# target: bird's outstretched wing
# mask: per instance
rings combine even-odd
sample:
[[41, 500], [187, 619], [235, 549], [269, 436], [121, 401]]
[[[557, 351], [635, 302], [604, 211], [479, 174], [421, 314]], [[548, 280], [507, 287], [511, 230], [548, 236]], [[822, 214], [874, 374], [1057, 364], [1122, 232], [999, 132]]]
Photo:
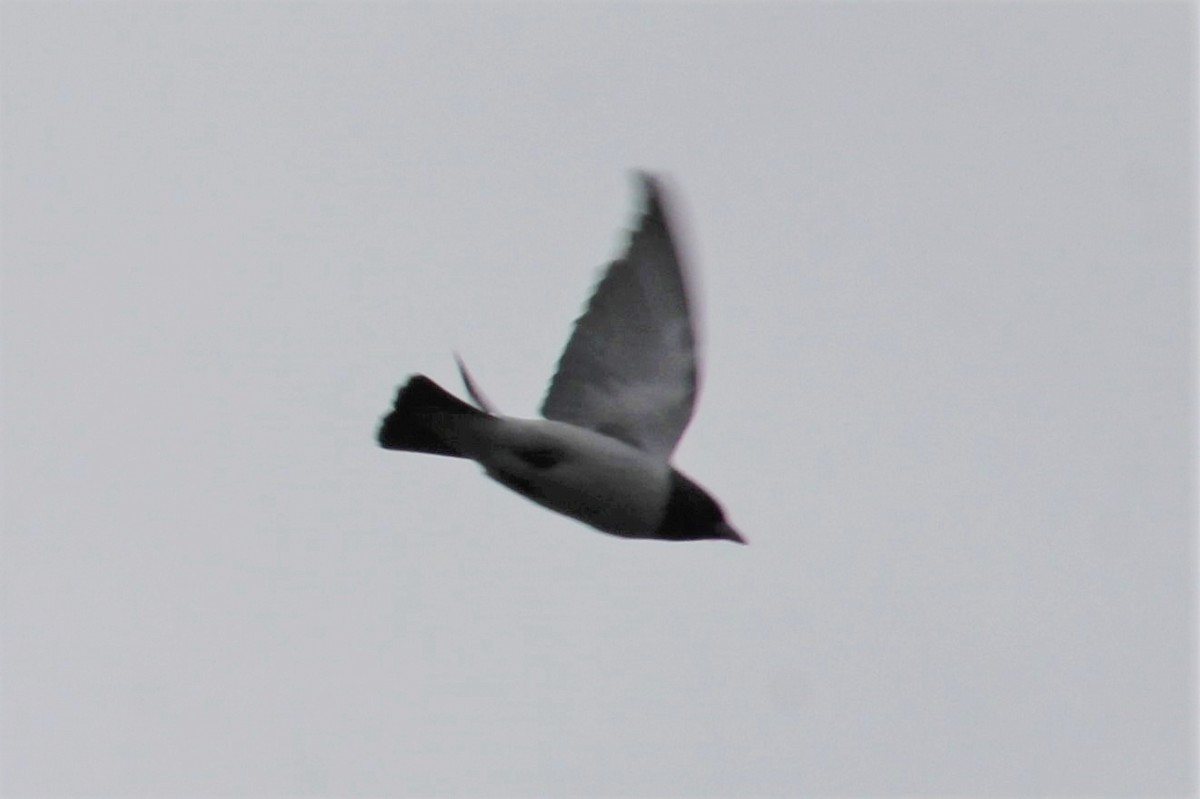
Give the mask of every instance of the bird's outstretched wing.
[[643, 172], [640, 176], [646, 207], [633, 232], [625, 255], [608, 267], [576, 326], [562, 356], [541, 410], [546, 418], [585, 427], [631, 444], [650, 454], [668, 459], [691, 418], [699, 378], [695, 334], [690, 316], [686, 272], [673, 242], [661, 187], [653, 177]]

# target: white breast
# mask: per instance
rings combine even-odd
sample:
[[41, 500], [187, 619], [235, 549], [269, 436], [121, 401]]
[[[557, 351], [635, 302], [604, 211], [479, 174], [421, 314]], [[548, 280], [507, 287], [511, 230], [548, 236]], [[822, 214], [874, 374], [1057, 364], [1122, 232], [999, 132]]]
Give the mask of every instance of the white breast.
[[670, 488], [669, 465], [623, 442], [574, 425], [554, 421], [501, 418], [491, 424], [487, 442], [472, 453], [489, 476], [538, 503], [606, 532], [627, 537], [652, 535], [664, 515]]

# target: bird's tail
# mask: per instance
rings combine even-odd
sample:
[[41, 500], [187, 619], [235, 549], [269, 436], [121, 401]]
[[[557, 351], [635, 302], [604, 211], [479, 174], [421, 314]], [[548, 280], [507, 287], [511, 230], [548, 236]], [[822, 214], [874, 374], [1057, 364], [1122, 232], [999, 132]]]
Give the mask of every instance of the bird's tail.
[[490, 415], [453, 396], [424, 375], [414, 375], [399, 391], [392, 410], [382, 421], [377, 434], [377, 442], [386, 449], [410, 451], [466, 458], [458, 432], [464, 429], [464, 422], [489, 418]]

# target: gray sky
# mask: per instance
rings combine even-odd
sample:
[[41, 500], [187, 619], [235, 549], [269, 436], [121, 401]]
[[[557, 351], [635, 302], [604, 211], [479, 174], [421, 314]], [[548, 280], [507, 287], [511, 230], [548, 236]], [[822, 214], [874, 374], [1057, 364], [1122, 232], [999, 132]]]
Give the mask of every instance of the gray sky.
[[[555, 5], [8, 3], [3, 8], [3, 785], [5, 796], [425, 796], [1170, 795], [1195, 790], [1194, 5], [1183, 3]], [[491, 399], [510, 414], [533, 415], [572, 323], [633, 217], [632, 168], [666, 174], [702, 294], [706, 385], [676, 462], [715, 493], [752, 546], [621, 541], [549, 513], [483, 479], [472, 464], [378, 450], [372, 432], [402, 379], [420, 370], [458, 392], [450, 351], [458, 347]]]

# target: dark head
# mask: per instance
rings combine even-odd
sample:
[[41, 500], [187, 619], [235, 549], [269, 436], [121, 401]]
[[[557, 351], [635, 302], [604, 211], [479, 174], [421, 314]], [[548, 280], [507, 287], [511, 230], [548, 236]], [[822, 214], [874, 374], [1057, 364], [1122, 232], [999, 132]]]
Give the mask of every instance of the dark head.
[[676, 470], [671, 469], [671, 490], [664, 518], [655, 532], [654, 538], [679, 541], [709, 539], [723, 539], [745, 544], [745, 540], [726, 522], [720, 505], [700, 486]]

